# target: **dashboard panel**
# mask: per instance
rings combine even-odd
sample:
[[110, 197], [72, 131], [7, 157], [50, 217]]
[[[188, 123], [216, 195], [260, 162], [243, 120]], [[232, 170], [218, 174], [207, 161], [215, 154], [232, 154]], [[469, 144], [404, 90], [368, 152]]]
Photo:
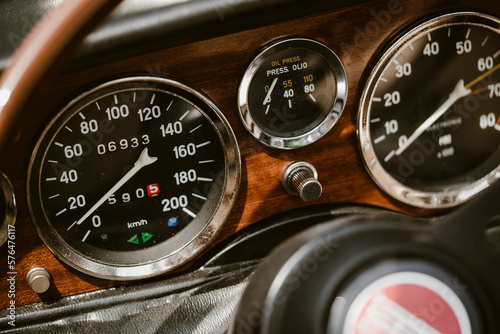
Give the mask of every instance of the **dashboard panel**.
[[[447, 213], [447, 209], [418, 208], [403, 203], [387, 195], [372, 179], [366, 168], [359, 147], [357, 132], [358, 112], [369, 75], [384, 51], [398, 38], [419, 24], [444, 14], [467, 11], [484, 13], [500, 18], [500, 5], [497, 1], [437, 0], [426, 1], [376, 0], [335, 9], [293, 18], [250, 28], [246, 27], [230, 33], [207, 39], [180, 42], [175, 46], [126, 57], [118, 55], [118, 59], [80, 69], [70, 69], [53, 78], [30, 99], [0, 158], [0, 170], [8, 176], [13, 185], [17, 203], [16, 242], [16, 270], [19, 274], [16, 289], [16, 305], [20, 307], [41, 301], [46, 303], [66, 297], [108, 288], [132, 285], [123, 277], [120, 282], [96, 278], [73, 269], [56, 258], [38, 236], [29, 213], [26, 186], [29, 161], [35, 146], [46, 127], [69, 102], [88, 91], [107, 82], [133, 76], [168, 78], [179, 82], [205, 94], [220, 110], [234, 133], [241, 156], [241, 181], [236, 201], [225, 225], [209, 248], [213, 248], [253, 225], [262, 226], [262, 220], [291, 210], [306, 211], [317, 205], [342, 204], [370, 206], [422, 218], [438, 216]], [[347, 96], [344, 109], [333, 128], [322, 137], [306, 146], [291, 150], [282, 150], [264, 145], [256, 140], [247, 130], [240, 119], [237, 100], [238, 90], [246, 69], [265, 46], [285, 38], [306, 38], [322, 43], [337, 55], [345, 69], [347, 80]], [[306, 161], [315, 167], [323, 191], [319, 199], [309, 203], [287, 193], [282, 185], [282, 173], [293, 161]], [[35, 293], [24, 279], [29, 271], [36, 267], [46, 268], [52, 278], [50, 290], [42, 294]], [[179, 279], [197, 262], [195, 257], [166, 276], [141, 281], [147, 283], [173, 277]], [[9, 291], [9, 282], [2, 278], [0, 291]], [[0, 309], [8, 308], [8, 300], [1, 299]], [[7, 252], [7, 245], [2, 245], [2, 260]]]

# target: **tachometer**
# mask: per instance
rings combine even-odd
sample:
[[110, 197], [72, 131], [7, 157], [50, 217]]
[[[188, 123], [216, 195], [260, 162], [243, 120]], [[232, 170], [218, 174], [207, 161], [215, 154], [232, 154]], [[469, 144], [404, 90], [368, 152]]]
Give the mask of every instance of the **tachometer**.
[[95, 276], [112, 279], [135, 279], [157, 275], [183, 264], [207, 246], [224, 224], [235, 201], [240, 177], [240, 157], [235, 137], [223, 115], [212, 102], [196, 91], [171, 80], [149, 77], [130, 77], [106, 83], [79, 97], [68, 105], [50, 124], [35, 148], [30, 164], [28, 179], [28, 188], [30, 211], [41, 238], [56, 255], [71, 266]]
[[459, 204], [473, 196], [500, 177], [500, 111], [498, 107], [500, 100], [500, 23], [497, 19], [477, 13], [455, 13], [436, 18], [415, 28], [398, 40], [383, 56], [371, 74], [361, 102], [358, 123], [360, 145], [367, 168], [378, 185], [389, 194], [399, 200], [415, 206], [430, 208], [448, 207]]

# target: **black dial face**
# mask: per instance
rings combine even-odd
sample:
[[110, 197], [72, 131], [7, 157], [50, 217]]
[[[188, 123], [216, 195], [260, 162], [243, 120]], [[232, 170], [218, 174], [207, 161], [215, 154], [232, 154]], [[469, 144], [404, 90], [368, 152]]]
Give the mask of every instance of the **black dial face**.
[[209, 106], [197, 97], [188, 95], [181, 89], [153, 81], [131, 80], [110, 84], [87, 95], [73, 103], [60, 114], [45, 133], [33, 160], [30, 192], [34, 206], [40, 206], [42, 214], [34, 214], [36, 223], [53, 230], [69, 247], [82, 255], [103, 263], [137, 264], [155, 260], [181, 248], [205, 228], [218, 208], [224, 195], [227, 175], [227, 153], [221, 132], [221, 123]]
[[482, 17], [457, 15], [454, 22], [444, 24], [439, 20], [432, 21], [408, 36], [394, 48], [394, 53], [386, 56], [371, 83], [371, 93], [367, 95], [361, 117], [365, 120], [367, 135], [376, 158], [382, 169], [393, 179], [410, 189], [433, 193], [445, 192], [466, 187], [485, 177], [500, 165], [500, 111], [498, 107], [500, 100], [500, 35], [495, 21], [486, 26]]
[[335, 78], [329, 64], [323, 57], [316, 53], [305, 49], [288, 49], [279, 52], [266, 60], [260, 67], [255, 74], [249, 89], [250, 98], [248, 106], [253, 119], [261, 129], [272, 135], [279, 137], [296, 137], [308, 132], [319, 125], [332, 109], [335, 98]]
[[258, 139], [265, 144], [270, 146], [287, 149], [305, 146], [319, 139], [333, 126], [341, 113], [346, 99], [347, 89], [345, 71], [338, 57], [326, 46], [315, 41], [297, 38], [278, 42], [267, 48], [257, 56], [248, 68], [242, 80], [239, 93], [240, 116], [246, 128]]

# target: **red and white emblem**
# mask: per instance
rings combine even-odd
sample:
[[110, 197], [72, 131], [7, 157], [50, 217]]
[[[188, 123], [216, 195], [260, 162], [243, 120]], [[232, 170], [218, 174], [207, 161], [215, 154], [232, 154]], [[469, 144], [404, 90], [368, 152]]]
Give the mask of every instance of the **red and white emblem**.
[[436, 278], [426, 274], [415, 272], [400, 272], [381, 277], [369, 285], [356, 297], [347, 314], [343, 334], [402, 334], [471, 334], [472, 332], [470, 320], [466, 308], [457, 294], [447, 285]]

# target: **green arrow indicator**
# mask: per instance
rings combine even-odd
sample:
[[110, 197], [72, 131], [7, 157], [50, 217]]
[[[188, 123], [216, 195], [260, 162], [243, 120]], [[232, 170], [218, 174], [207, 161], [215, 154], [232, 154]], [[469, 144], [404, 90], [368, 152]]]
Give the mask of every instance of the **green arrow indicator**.
[[145, 243], [151, 239], [154, 235], [151, 234], [146, 232], [143, 232], [142, 235], [142, 239], [143, 243]]
[[137, 234], [131, 237], [131, 238], [127, 240], [128, 242], [134, 244], [139, 245], [139, 239]]

